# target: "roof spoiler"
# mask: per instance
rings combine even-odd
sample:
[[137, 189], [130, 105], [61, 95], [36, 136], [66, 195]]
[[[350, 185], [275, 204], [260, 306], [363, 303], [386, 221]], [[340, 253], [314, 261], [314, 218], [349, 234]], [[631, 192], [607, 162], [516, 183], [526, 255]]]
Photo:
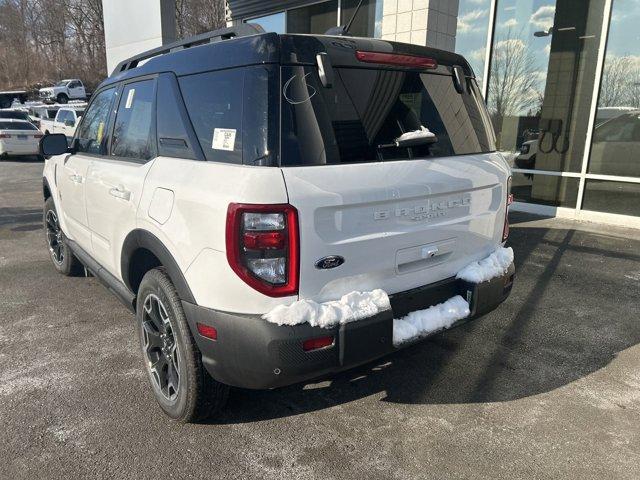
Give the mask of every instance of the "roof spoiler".
[[242, 23], [235, 26], [219, 29], [183, 39], [139, 54], [131, 57], [119, 63], [112, 73], [114, 75], [137, 67], [140, 62], [158, 56], [178, 51], [195, 46], [227, 40], [234, 38], [247, 36], [265, 33], [264, 29], [258, 24]]

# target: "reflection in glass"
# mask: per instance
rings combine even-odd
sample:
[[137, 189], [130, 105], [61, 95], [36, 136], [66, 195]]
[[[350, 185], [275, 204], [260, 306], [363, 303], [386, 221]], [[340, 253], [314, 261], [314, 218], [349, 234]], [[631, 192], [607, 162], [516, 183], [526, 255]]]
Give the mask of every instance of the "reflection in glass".
[[247, 20], [247, 23], [259, 24], [267, 32], [274, 32], [280, 34], [285, 34], [285, 12], [280, 12], [274, 14]]
[[579, 179], [568, 177], [562, 177], [546, 175], [537, 175], [518, 173], [514, 173], [512, 179], [512, 191], [515, 201], [529, 203], [533, 203], [559, 207], [575, 208], [577, 200], [577, 196]]
[[596, 180], [587, 180], [585, 186], [585, 194], [582, 208], [586, 210], [591, 210], [619, 214], [640, 216], [640, 202], [637, 201], [640, 197], [640, 184], [632, 183], [615, 182]]
[[489, 12], [491, 4], [491, 0], [460, 0], [457, 20], [456, 39], [456, 46], [455, 51], [461, 54], [465, 57], [472, 67], [476, 76], [478, 84], [482, 87], [485, 64], [486, 46], [489, 24]]
[[543, 170], [579, 172], [581, 167], [594, 82], [599, 38], [601, 31], [605, 0], [516, 0], [501, 0], [498, 4], [489, 83], [488, 104], [502, 151], [511, 152], [515, 167]]
[[323, 34], [329, 29], [337, 26], [337, 18], [338, 0], [332, 0], [304, 7], [292, 9], [287, 11], [286, 20], [286, 27], [287, 33], [292, 33]]
[[[379, 0], [364, 0], [357, 14], [354, 18], [350, 29], [349, 34], [353, 36], [366, 37], [374, 37], [379, 38], [381, 34], [382, 8], [383, 3]], [[360, 0], [342, 0], [341, 5], [341, 24], [346, 25], [353, 16]]]
[[[588, 173], [640, 177], [640, 31], [637, 26], [640, 19], [639, 5], [637, 1], [625, 0], [615, 0], [613, 4], [605, 59], [599, 96], [595, 127], [593, 132], [592, 145]], [[604, 208], [601, 203], [594, 204], [595, 195], [590, 204]], [[599, 185], [593, 182], [592, 189]]]

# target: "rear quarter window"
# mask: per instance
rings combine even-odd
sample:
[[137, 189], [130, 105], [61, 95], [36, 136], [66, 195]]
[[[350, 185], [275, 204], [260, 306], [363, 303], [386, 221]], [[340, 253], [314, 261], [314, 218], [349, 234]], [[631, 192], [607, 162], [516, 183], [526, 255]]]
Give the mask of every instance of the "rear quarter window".
[[269, 66], [252, 66], [243, 68], [210, 72], [180, 77], [178, 81], [187, 111], [206, 160], [226, 163], [256, 165], [277, 165], [277, 131], [276, 124], [278, 103], [276, 70]]

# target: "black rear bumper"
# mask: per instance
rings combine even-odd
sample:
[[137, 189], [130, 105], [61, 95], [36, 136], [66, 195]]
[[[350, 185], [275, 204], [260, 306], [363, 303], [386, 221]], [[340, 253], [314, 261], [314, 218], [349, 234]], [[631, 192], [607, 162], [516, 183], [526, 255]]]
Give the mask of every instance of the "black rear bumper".
[[[260, 315], [233, 314], [205, 308], [186, 302], [183, 305], [192, 333], [201, 352], [203, 363], [212, 377], [225, 384], [244, 388], [266, 389], [284, 386], [347, 369], [369, 362], [397, 350], [392, 343], [393, 318], [399, 318], [411, 312], [441, 303], [456, 295], [460, 295], [470, 303], [471, 315], [455, 324], [464, 323], [492, 310], [507, 298], [511, 290], [515, 273], [513, 263], [505, 275], [480, 284], [473, 284], [453, 278], [390, 296], [392, 309], [369, 318], [328, 329], [303, 324], [294, 326], [279, 326], [262, 319]], [[335, 339], [332, 347], [306, 352], [302, 347], [304, 340], [333, 335]], [[217, 329], [217, 340], [213, 341], [198, 334], [196, 323], [212, 326]]]

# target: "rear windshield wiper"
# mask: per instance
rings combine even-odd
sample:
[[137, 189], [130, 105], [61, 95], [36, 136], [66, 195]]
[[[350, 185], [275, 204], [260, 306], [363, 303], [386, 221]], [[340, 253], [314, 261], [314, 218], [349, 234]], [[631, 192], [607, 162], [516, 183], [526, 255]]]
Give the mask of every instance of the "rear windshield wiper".
[[388, 148], [398, 148], [418, 146], [436, 143], [438, 140], [436, 135], [425, 127], [421, 126], [419, 130], [404, 133], [393, 141], [393, 143], [386, 144], [382, 144], [378, 146], [379, 149]]

